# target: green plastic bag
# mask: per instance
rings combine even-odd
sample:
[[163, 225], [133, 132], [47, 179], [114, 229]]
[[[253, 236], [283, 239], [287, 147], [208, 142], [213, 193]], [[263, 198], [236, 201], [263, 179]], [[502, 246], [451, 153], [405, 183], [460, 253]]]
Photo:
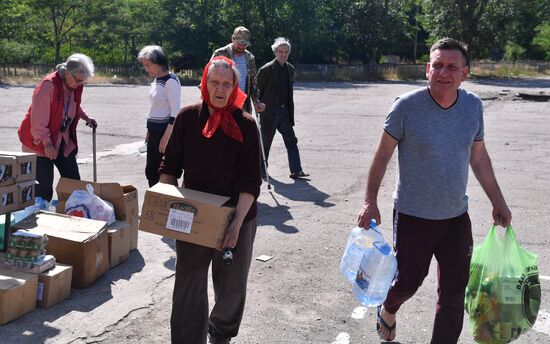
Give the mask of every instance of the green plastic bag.
[[469, 316], [470, 327], [473, 338], [477, 343], [492, 344], [509, 343], [530, 329], [535, 323], [541, 301], [541, 291], [537, 263], [537, 254], [525, 250], [516, 242], [514, 233], [510, 225], [506, 230], [504, 238], [500, 239], [493, 225], [484, 241], [474, 249], [471, 261], [469, 280], [466, 290], [465, 303], [465, 309]]

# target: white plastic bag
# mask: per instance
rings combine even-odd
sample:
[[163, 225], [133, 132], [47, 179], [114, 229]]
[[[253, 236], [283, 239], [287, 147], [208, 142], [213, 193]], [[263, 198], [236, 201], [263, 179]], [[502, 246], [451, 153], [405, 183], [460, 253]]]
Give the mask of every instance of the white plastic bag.
[[113, 205], [94, 194], [94, 190], [92, 184], [87, 184], [86, 187], [87, 191], [81, 190], [75, 190], [68, 199], [65, 204], [65, 211], [67, 215], [81, 217], [90, 219], [106, 221], [109, 225], [115, 221], [115, 217]]

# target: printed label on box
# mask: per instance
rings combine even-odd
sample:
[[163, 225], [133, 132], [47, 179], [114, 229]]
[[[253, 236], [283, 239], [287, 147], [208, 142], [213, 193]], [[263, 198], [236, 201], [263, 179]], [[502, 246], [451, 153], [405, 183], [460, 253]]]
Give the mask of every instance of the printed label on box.
[[12, 171], [12, 166], [10, 165], [6, 165], [2, 164], [1, 166], [0, 164], [0, 182], [3, 182], [7, 180], [13, 176]]
[[43, 299], [43, 295], [44, 283], [40, 282], [38, 282], [37, 295], [37, 299], [38, 301], [42, 301]]
[[166, 227], [168, 229], [177, 231], [190, 234], [193, 221], [194, 213], [171, 208], [169, 211]]
[[30, 174], [32, 171], [31, 166], [31, 162], [23, 162], [25, 163], [21, 163], [21, 173], [24, 174]]
[[12, 192], [5, 192], [7, 193], [2, 193], [1, 198], [1, 205], [3, 206], [7, 206], [13, 204], [14, 204], [14, 196]]

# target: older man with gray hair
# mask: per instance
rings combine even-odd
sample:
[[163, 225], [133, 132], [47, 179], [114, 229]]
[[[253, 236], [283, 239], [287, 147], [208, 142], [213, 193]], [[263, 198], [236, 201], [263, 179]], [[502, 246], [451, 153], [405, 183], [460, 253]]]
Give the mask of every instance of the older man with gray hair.
[[53, 190], [52, 186], [54, 177], [53, 166], [55, 165], [63, 178], [80, 179], [76, 156], [78, 149], [76, 130], [79, 119], [84, 120], [89, 127], [95, 127], [97, 124], [95, 120], [87, 115], [81, 107], [81, 98], [83, 90], [83, 83], [94, 74], [94, 66], [92, 61], [88, 56], [81, 54], [73, 54], [63, 63], [59, 64], [54, 72], [44, 77], [36, 87], [33, 93], [31, 105], [25, 115], [18, 132], [23, 151], [37, 153], [36, 179], [39, 183], [36, 187], [36, 196], [50, 201], [53, 195]]
[[258, 74], [258, 80], [259, 100], [266, 105], [265, 109], [260, 116], [260, 121], [266, 164], [268, 159], [269, 152], [276, 130], [280, 132], [283, 138], [289, 160], [290, 178], [294, 179], [307, 178], [309, 175], [303, 172], [301, 162], [296, 136], [293, 127], [295, 124], [294, 117], [293, 84], [295, 72], [294, 66], [287, 61], [291, 50], [291, 45], [287, 38], [280, 37], [276, 39], [271, 47], [275, 55], [275, 59], [261, 67]]

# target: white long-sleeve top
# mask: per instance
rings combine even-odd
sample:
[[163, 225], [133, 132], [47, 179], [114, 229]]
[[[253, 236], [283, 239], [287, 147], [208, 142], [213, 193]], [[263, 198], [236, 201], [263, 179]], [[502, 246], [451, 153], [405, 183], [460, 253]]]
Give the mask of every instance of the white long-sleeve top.
[[151, 106], [148, 118], [148, 121], [154, 123], [168, 123], [170, 117], [176, 117], [181, 107], [181, 85], [177, 76], [172, 73], [165, 75], [167, 76], [156, 78], [151, 84], [151, 88], [149, 92], [149, 97], [151, 101]]

